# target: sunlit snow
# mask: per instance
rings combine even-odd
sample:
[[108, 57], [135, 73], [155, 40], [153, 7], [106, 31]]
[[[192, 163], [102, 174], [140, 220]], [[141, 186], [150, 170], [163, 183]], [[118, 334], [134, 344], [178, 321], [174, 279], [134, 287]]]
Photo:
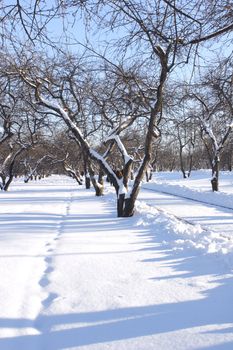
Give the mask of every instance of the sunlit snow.
[[[233, 174], [223, 173], [220, 180], [221, 193], [213, 194], [210, 189], [209, 172], [194, 172], [190, 179], [182, 180], [179, 173], [155, 173], [152, 182], [142, 185], [135, 215], [130, 218], [116, 218], [116, 199], [112, 189], [107, 188], [105, 197], [96, 197], [93, 190], [86, 190], [68, 177], [55, 176], [26, 184], [16, 179], [8, 193], [0, 193], [0, 282], [0, 350], [47, 350], [70, 349], [101, 350], [144, 350], [233, 349], [233, 213], [231, 209], [233, 201]], [[164, 192], [176, 194], [176, 197], [169, 195]], [[188, 197], [196, 200], [188, 201]], [[162, 193], [154, 192], [160, 189]]]

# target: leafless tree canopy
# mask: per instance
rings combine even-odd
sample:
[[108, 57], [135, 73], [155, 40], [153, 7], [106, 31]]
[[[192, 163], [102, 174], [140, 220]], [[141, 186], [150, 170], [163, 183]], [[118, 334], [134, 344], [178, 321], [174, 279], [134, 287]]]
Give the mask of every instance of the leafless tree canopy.
[[[81, 183], [81, 173], [91, 180], [98, 196], [103, 194], [103, 175], [106, 174], [116, 190], [119, 216], [133, 216], [135, 203], [144, 177], [149, 179], [151, 169], [180, 167], [184, 177], [190, 176], [192, 168], [201, 166], [199, 153], [212, 166], [213, 180], [218, 182], [219, 167], [226, 148], [229, 153], [233, 125], [232, 78], [232, 64], [231, 53], [226, 50], [224, 58], [220, 54], [207, 70], [203, 56], [206, 49], [231, 42], [233, 26], [232, 22], [233, 6], [232, 1], [188, 0], [123, 0], [113, 1], [97, 0], [29, 1], [14, 0], [0, 2], [1, 23], [0, 106], [1, 135], [0, 147], [4, 147], [2, 162], [2, 188], [12, 178], [17, 161], [21, 173], [27, 169], [27, 180], [51, 163], [56, 171], [65, 172]], [[54, 42], [50, 30], [59, 27], [65, 42]], [[77, 33], [70, 35], [71, 28], [78, 28], [79, 23], [86, 35]], [[78, 162], [70, 148], [69, 142], [76, 151]], [[52, 146], [48, 141], [48, 134], [53, 138]], [[231, 157], [224, 161], [231, 167]], [[198, 74], [189, 74], [197, 68]], [[188, 82], [181, 75], [190, 77]], [[213, 190], [219, 189], [215, 182]], [[50, 151], [45, 153], [45, 144]], [[59, 148], [63, 150], [59, 158]], [[21, 165], [21, 157], [26, 157]]]

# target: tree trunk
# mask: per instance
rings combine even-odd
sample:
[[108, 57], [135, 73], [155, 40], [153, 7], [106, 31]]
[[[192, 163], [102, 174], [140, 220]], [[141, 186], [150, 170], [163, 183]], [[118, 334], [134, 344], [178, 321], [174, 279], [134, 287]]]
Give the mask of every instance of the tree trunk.
[[89, 173], [87, 169], [87, 155], [84, 151], [83, 154], [83, 159], [84, 171], [85, 183], [85, 187], [86, 189], [90, 189], [91, 185], [91, 181]]
[[184, 165], [183, 154], [183, 148], [184, 147], [180, 146], [179, 157], [180, 155], [180, 165], [181, 171], [183, 175], [183, 178], [187, 178], [187, 177]]
[[218, 191], [219, 189], [219, 157], [217, 156], [216, 155], [213, 163], [212, 174], [211, 184], [212, 186], [212, 191]]
[[4, 191], [8, 191], [8, 189], [14, 177], [13, 174], [11, 174], [5, 184], [3, 189]]
[[91, 185], [91, 182], [89, 174], [85, 174], [85, 185], [86, 189], [90, 189]]
[[231, 149], [230, 152], [228, 154], [228, 163], [227, 161], [228, 171], [230, 171], [231, 173], [232, 169], [232, 155], [233, 153]]
[[119, 217], [123, 217], [124, 215], [124, 206], [125, 198], [125, 194], [121, 194], [118, 196], [117, 203], [117, 216]]
[[95, 189], [96, 196], [103, 196], [104, 192], [103, 194], [104, 190], [104, 186], [96, 186]]
[[124, 211], [124, 215], [122, 216], [126, 217], [130, 217], [134, 215], [135, 207], [135, 200], [130, 199], [132, 198], [127, 198], [125, 201]]
[[193, 161], [193, 152], [190, 156], [189, 163], [188, 178], [190, 177], [192, 169]]
[[150, 169], [146, 171], [146, 182], [150, 182], [152, 178], [152, 176], [153, 174], [151, 169]]
[[130, 198], [125, 198], [125, 194], [121, 194], [118, 196], [117, 203], [117, 216], [120, 217], [130, 217], [134, 215], [135, 207], [135, 201]]
[[11, 157], [9, 167], [7, 173], [8, 173], [6, 177], [5, 175], [3, 176], [1, 175], [2, 180], [3, 180], [1, 188], [2, 190], [7, 191], [13, 179], [15, 174], [14, 173], [14, 167], [16, 159], [26, 148], [24, 147], [22, 147], [13, 154], [12, 155], [12, 159]]
[[[93, 169], [90, 160], [88, 160], [88, 164], [87, 162], [89, 172], [90, 180], [95, 190], [95, 195], [98, 196], [102, 196], [104, 191], [103, 178], [103, 171], [101, 170], [97, 180]], [[102, 182], [101, 184], [99, 181], [99, 179]]]
[[2, 174], [0, 175], [1, 179], [0, 188], [3, 192], [5, 185], [6, 181], [6, 177]]
[[98, 179], [98, 183], [101, 183], [99, 184], [104, 185], [104, 173], [102, 169], [100, 167]]

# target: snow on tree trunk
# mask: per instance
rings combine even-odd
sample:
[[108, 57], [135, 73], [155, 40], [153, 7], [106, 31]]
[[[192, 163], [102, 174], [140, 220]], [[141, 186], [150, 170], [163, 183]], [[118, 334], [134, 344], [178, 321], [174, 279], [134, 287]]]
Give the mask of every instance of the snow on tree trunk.
[[220, 161], [218, 155], [216, 155], [213, 162], [212, 172], [212, 176], [211, 183], [213, 192], [214, 191], [218, 191], [219, 189], [219, 163]]

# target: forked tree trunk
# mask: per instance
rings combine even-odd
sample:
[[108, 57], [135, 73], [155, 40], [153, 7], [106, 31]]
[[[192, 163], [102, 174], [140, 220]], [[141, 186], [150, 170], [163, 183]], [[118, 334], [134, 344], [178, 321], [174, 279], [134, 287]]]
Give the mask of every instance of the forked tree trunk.
[[157, 123], [156, 119], [158, 115], [162, 110], [163, 98], [163, 92], [164, 84], [166, 80], [168, 72], [167, 67], [167, 60], [166, 56], [163, 51], [159, 49], [160, 53], [160, 57], [162, 69], [160, 75], [160, 82], [157, 91], [157, 98], [156, 102], [154, 106], [151, 110], [150, 117], [145, 142], [145, 152], [144, 157], [133, 184], [131, 190], [130, 195], [121, 198], [118, 195], [118, 206], [120, 206], [123, 201], [123, 208], [119, 210], [123, 217], [130, 217], [134, 215], [135, 209], [135, 203], [139, 193], [142, 180], [149, 165], [151, 160], [152, 152], [152, 145], [154, 138], [159, 137], [159, 134], [156, 134], [155, 129]]
[[[140, 189], [140, 185], [144, 175], [147, 167], [145, 166], [140, 168], [139, 172], [136, 177], [133, 185], [132, 188], [130, 195], [126, 195], [127, 191], [127, 185], [126, 187], [123, 183], [123, 193], [125, 190], [125, 193], [116, 194], [118, 195], [117, 204], [117, 209], [118, 217], [130, 217], [134, 215], [135, 209], [135, 203]], [[147, 164], [147, 160], [144, 159], [145, 163], [146, 164]]]

